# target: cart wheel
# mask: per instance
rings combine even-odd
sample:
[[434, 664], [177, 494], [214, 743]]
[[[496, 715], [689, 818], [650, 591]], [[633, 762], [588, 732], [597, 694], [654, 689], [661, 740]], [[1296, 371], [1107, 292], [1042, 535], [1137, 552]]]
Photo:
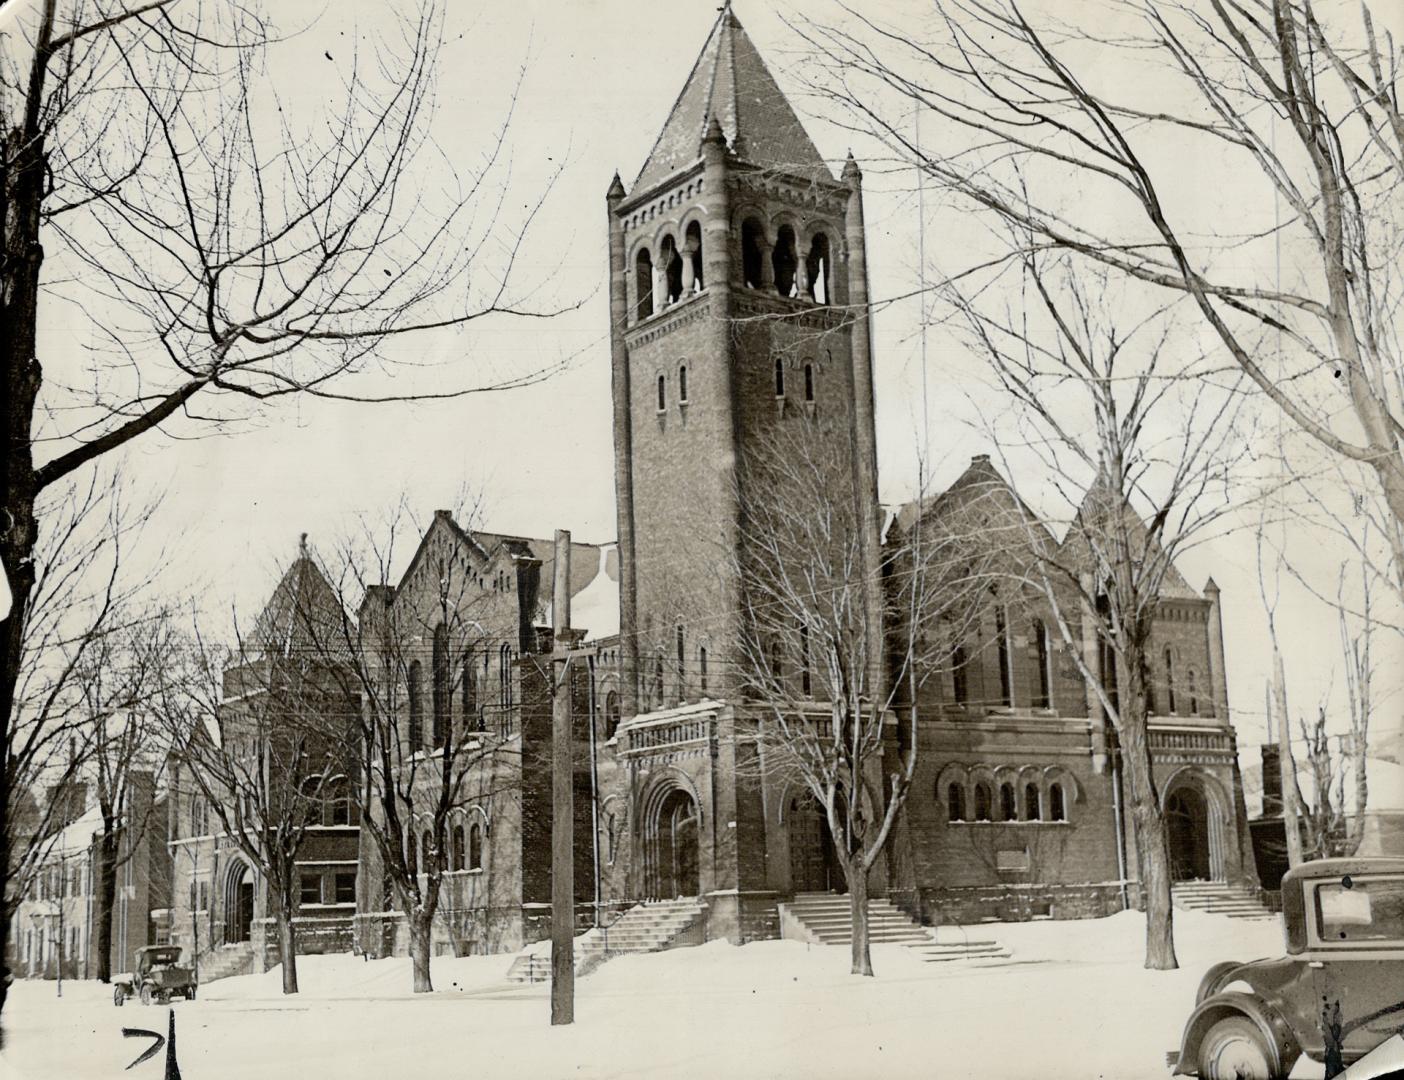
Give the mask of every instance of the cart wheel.
[[152, 987], [144, 985], [140, 990], [140, 1000], [143, 1005], [148, 1006], [152, 1004], [153, 998]]
[[122, 985], [114, 986], [113, 995], [113, 1001], [115, 1006], [120, 1007], [124, 1005], [126, 997]]

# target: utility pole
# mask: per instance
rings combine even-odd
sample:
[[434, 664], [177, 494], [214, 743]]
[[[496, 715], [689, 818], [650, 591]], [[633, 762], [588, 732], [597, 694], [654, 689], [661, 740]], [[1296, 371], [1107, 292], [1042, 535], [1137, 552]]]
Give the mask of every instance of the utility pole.
[[1291, 728], [1286, 699], [1285, 674], [1281, 653], [1274, 648], [1274, 674], [1271, 712], [1275, 713], [1279, 746], [1279, 762], [1282, 792], [1283, 820], [1289, 867], [1295, 867], [1303, 862], [1303, 854], [1299, 818], [1298, 789], [1295, 766], [1291, 745]]
[[552, 683], [553, 699], [552, 765], [553, 775], [552, 822], [552, 876], [551, 1025], [573, 1024], [574, 986], [573, 763], [573, 733], [570, 684], [570, 532], [557, 529], [555, 536], [552, 610], [553, 622]]

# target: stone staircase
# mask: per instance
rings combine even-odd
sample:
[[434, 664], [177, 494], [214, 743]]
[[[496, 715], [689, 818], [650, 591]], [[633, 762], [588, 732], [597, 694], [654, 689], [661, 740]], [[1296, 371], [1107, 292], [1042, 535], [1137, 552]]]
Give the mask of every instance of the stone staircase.
[[[934, 963], [962, 960], [1001, 960], [1009, 958], [1010, 953], [995, 940], [989, 938], [969, 939], [960, 927], [941, 927], [934, 931], [920, 925], [886, 898], [869, 898], [868, 909], [870, 943], [902, 944], [910, 949], [923, 961]], [[845, 895], [829, 893], [800, 893], [792, 901], [781, 904], [782, 918], [791, 917], [799, 922], [811, 943], [846, 945], [852, 942], [849, 898]]]
[[[701, 922], [707, 906], [696, 897], [635, 905], [609, 926], [577, 936], [574, 948], [576, 976], [584, 976], [613, 956], [628, 953], [647, 953], [688, 944], [701, 944]], [[525, 951], [514, 960], [506, 975], [508, 981], [521, 983], [547, 981], [550, 976], [550, 951], [538, 944]]]
[[1172, 900], [1177, 908], [1223, 914], [1235, 919], [1275, 919], [1276, 915], [1263, 905], [1250, 889], [1221, 882], [1195, 881], [1175, 883], [1172, 887]]
[[247, 942], [233, 944], [225, 944], [200, 955], [198, 967], [198, 982], [204, 984], [225, 978], [249, 973], [252, 969], [254, 955], [252, 943]]

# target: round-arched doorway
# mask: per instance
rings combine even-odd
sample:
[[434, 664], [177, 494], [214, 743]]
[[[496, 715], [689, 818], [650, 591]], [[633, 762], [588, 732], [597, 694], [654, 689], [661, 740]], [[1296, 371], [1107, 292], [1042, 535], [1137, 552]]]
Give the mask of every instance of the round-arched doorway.
[[1211, 880], [1213, 876], [1211, 862], [1209, 807], [1204, 794], [1196, 788], [1187, 784], [1178, 786], [1166, 796], [1164, 811], [1169, 845], [1172, 881]]
[[224, 914], [225, 943], [246, 942], [250, 940], [254, 901], [253, 878], [251, 867], [240, 859], [230, 870], [226, 879]]
[[700, 894], [699, 867], [699, 830], [700, 816], [697, 804], [691, 793], [679, 787], [672, 787], [653, 803], [645, 819], [644, 864], [645, 888], [650, 899], [669, 899]]

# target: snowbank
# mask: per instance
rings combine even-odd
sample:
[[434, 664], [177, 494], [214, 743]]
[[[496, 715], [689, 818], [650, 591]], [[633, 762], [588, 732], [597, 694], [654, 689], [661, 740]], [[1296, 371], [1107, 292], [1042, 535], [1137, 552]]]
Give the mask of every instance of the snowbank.
[[[512, 956], [434, 959], [435, 995], [411, 996], [408, 959], [366, 961], [350, 956], [304, 958], [298, 965], [304, 993], [285, 999], [277, 971], [210, 984], [197, 1002], [175, 1005], [182, 1073], [193, 1080], [270, 1080], [299, 1075], [365, 1080], [401, 1075], [548, 1078], [834, 1078], [1091, 1078], [1166, 1080], [1165, 1051], [1175, 1048], [1200, 977], [1211, 962], [1281, 952], [1278, 923], [1237, 921], [1198, 912], [1176, 912], [1180, 971], [1143, 970], [1144, 919], [1133, 911], [1107, 919], [972, 927], [972, 936], [998, 938], [1015, 953], [1003, 967], [923, 963], [899, 945], [874, 946], [875, 979], [849, 976], [847, 948], [776, 940], [736, 948], [722, 943], [614, 959], [577, 984], [576, 1025], [551, 1028], [546, 984], [516, 986], [501, 982]], [[112, 1008], [107, 997], [80, 983], [56, 1003], [51, 984], [21, 982], [14, 988], [0, 1076], [102, 1078], [117, 1076], [142, 1048], [119, 1034], [123, 1025], [165, 1029], [166, 1009]], [[1320, 1067], [1304, 1062], [1296, 1076], [1320, 1075]]]

